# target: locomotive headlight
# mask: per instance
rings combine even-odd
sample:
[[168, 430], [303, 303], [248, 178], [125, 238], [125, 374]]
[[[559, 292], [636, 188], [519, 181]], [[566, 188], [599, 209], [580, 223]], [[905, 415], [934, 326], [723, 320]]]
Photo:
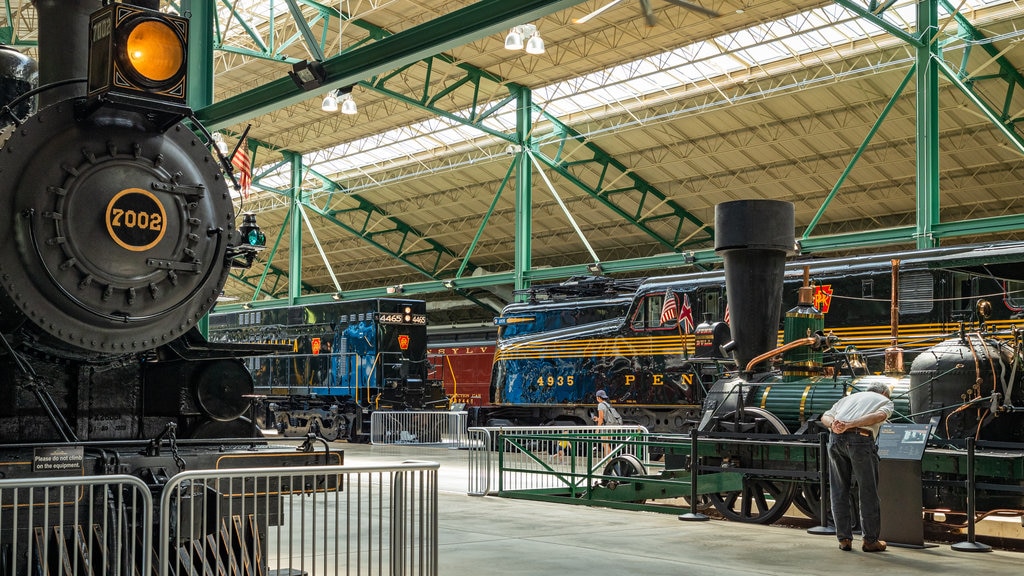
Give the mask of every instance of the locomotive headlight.
[[129, 105], [156, 108], [185, 104], [187, 55], [188, 19], [127, 4], [113, 3], [93, 13], [90, 17], [90, 34], [88, 96], [94, 99], [124, 101]]
[[185, 45], [179, 33], [167, 21], [146, 19], [138, 22], [128, 30], [123, 43], [124, 48], [118, 55], [124, 59], [125, 71], [134, 75], [138, 83], [145, 84], [160, 85], [184, 73], [184, 67], [186, 59]]

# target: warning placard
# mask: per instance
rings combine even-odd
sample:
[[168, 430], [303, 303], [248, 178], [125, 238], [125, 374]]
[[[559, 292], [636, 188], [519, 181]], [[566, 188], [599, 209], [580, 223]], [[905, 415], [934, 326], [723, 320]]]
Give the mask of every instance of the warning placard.
[[81, 472], [83, 468], [84, 456], [84, 450], [82, 446], [76, 447], [57, 447], [35, 448], [32, 467], [34, 472], [44, 473], [49, 472]]

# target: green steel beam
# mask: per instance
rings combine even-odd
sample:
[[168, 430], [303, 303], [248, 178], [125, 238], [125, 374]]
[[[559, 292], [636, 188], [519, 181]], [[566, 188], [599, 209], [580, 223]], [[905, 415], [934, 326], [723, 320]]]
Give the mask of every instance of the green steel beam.
[[[274, 0], [265, 2], [267, 18], [266, 25], [268, 37], [264, 38], [244, 17], [236, 8], [237, 2], [226, 0], [220, 0], [220, 4], [227, 8], [228, 14], [227, 22], [214, 21], [215, 39], [215, 46], [217, 50], [276, 61], [284, 61], [283, 51], [302, 39], [315, 59], [322, 59], [332, 18], [341, 19], [345, 16], [338, 9], [310, 0], [285, 0], [287, 10], [277, 10], [279, 3]], [[223, 34], [232, 21], [238, 24], [256, 47], [256, 49], [249, 49], [228, 45], [223, 42]], [[293, 23], [299, 32], [279, 43], [275, 35], [278, 17], [285, 17], [285, 13], [289, 22]], [[311, 19], [306, 19], [301, 13], [298, 3], [315, 8]], [[323, 21], [320, 40], [313, 36], [312, 29]], [[252, 2], [246, 2], [247, 7]]]
[[[1013, 63], [1009, 62], [987, 39], [982, 32], [978, 30], [958, 11], [946, 0], [940, 0], [941, 5], [952, 13], [957, 25], [958, 36], [967, 42], [964, 46], [963, 63], [957, 76], [966, 86], [971, 87], [977, 82], [987, 80], [1002, 80], [1007, 86], [1003, 105], [1000, 112], [986, 111], [998, 117], [998, 123], [1002, 126], [1013, 126], [1021, 122], [1024, 118], [1015, 116], [1015, 111], [1010, 109], [1013, 93], [1024, 89], [1024, 77]], [[994, 74], [980, 75], [967, 72], [966, 62], [975, 45], [979, 45], [989, 57], [989, 65], [995, 64], [998, 71]], [[1020, 149], [1021, 139], [1019, 134], [1014, 132], [1015, 142]]]
[[214, 96], [214, 87], [213, 67], [209, 64], [213, 61], [214, 47], [213, 26], [195, 24], [204, 23], [211, 23], [217, 19], [213, 3], [208, 0], [183, 0], [179, 9], [183, 13], [189, 13], [193, 25], [189, 26], [187, 71], [188, 69], [187, 104], [194, 109], [212, 104]]
[[[320, 89], [325, 90], [354, 84], [358, 82], [492, 34], [504, 31], [511, 27], [579, 4], [583, 0], [520, 0], [516, 2], [505, 0], [481, 0], [468, 6], [354, 50], [326, 59], [323, 63], [328, 78]], [[220, 129], [308, 99], [310, 94], [301, 90], [282, 70], [282, 77], [245, 93], [216, 103], [196, 111], [197, 118], [211, 129]]]
[[[396, 216], [389, 214], [381, 208], [357, 194], [340, 194], [331, 196], [331, 201], [322, 208], [308, 201], [303, 204], [329, 221], [411, 267], [429, 278], [440, 278], [443, 271], [451, 268], [451, 263], [459, 258], [457, 253], [423, 234], [415, 228]], [[344, 187], [310, 168], [307, 172], [317, 177], [332, 191], [344, 191]], [[468, 269], [471, 274], [478, 267], [467, 262]], [[330, 206], [341, 202], [345, 207]], [[344, 216], [345, 222], [338, 217]]]
[[517, 98], [516, 119], [516, 139], [519, 146], [518, 161], [516, 169], [515, 193], [514, 288], [518, 292], [530, 286], [526, 273], [532, 269], [532, 209], [533, 205], [532, 190], [532, 164], [528, 156], [527, 148], [531, 146], [532, 120], [532, 93], [530, 89], [518, 85], [515, 89]]
[[293, 304], [301, 295], [302, 269], [302, 219], [299, 214], [300, 206], [302, 199], [302, 156], [296, 153], [286, 152], [282, 154], [291, 167], [290, 174], [290, 200], [289, 215], [291, 219], [290, 225], [289, 258], [289, 271], [288, 275], [289, 283], [289, 299]]
[[507, 186], [519, 163], [526, 160], [523, 154], [518, 154], [510, 164], [501, 184], [495, 194], [487, 211], [482, 219], [481, 223], [471, 243], [455, 276], [456, 279], [462, 278], [466, 269], [469, 264], [469, 260], [473, 253], [486, 227], [486, 225], [495, 209], [502, 193]]
[[917, 48], [916, 101], [917, 150], [916, 183], [916, 246], [920, 249], [938, 246], [938, 239], [934, 237], [934, 227], [940, 220], [939, 117], [939, 87], [938, 80], [939, 44], [934, 41], [938, 33], [938, 0], [917, 0], [917, 28], [924, 46]]
[[[916, 229], [913, 225], [879, 230], [822, 236], [800, 240], [801, 253], [818, 253], [846, 249], [914, 243]], [[620, 274], [678, 269], [690, 265], [705, 265], [721, 261], [712, 249], [685, 254], [669, 253], [648, 257], [601, 263], [605, 273]], [[451, 290], [488, 289], [501, 285], [514, 285], [518, 274], [513, 271], [465, 277], [446, 282], [437, 280], [403, 284], [404, 293], [408, 295], [444, 292]], [[943, 239], [1024, 229], [1024, 215], [1011, 215], [958, 222], [937, 224], [934, 229], [935, 237]], [[522, 275], [527, 282], [549, 282], [589, 273], [585, 264], [573, 265], [524, 271]], [[383, 297], [388, 295], [385, 287], [344, 291], [343, 298], [348, 299]], [[329, 293], [301, 297], [297, 303], [312, 303], [330, 301]], [[264, 301], [260, 303], [253, 303], [256, 307], [280, 305], [281, 302]], [[218, 310], [231, 310], [236, 305], [218, 305]]]
[[[440, 279], [444, 271], [451, 268], [451, 262], [460, 259], [456, 252], [426, 236], [397, 216], [393, 216], [360, 195], [346, 193], [344, 187], [322, 174], [303, 165], [301, 154], [288, 150], [277, 150], [285, 160], [268, 167], [253, 176], [253, 188], [281, 195], [289, 198], [299, 195], [301, 204], [336, 225], [392, 257], [408, 265], [428, 278]], [[287, 162], [291, 167], [294, 187], [296, 177], [300, 184], [306, 175], [313, 175], [322, 182], [320, 191], [327, 193], [304, 196], [290, 190], [283, 190], [264, 185], [261, 180]], [[255, 151], [260, 148], [271, 149], [266, 143], [254, 138], [249, 138], [251, 157], [255, 159]], [[460, 270], [472, 274], [478, 267], [466, 260]], [[312, 196], [324, 205], [317, 205], [311, 200]], [[303, 284], [307, 290], [312, 288]]]
[[[297, 0], [286, 0], [287, 4], [295, 25], [300, 33], [309, 52], [314, 60], [321, 61], [324, 59], [324, 46], [326, 38], [318, 41], [313, 33], [311, 23], [305, 20], [298, 4]], [[325, 21], [324, 31], [325, 35], [327, 31], [327, 24]]]
[[[515, 85], [507, 83], [487, 72], [462, 63], [456, 63], [450, 56], [439, 54], [425, 59], [425, 77], [422, 81], [423, 88], [418, 98], [414, 98], [402, 93], [403, 86], [408, 91], [408, 81], [394, 82], [395, 88], [389, 87], [389, 82], [399, 77], [400, 72], [410, 68], [411, 64], [385, 75], [379, 76], [369, 81], [364, 81], [357, 83], [361, 86], [412, 106], [427, 110], [437, 115], [475, 128], [485, 133], [515, 143], [515, 135], [491, 128], [483, 123], [485, 119], [514, 100]], [[433, 78], [435, 61], [453, 64], [463, 70], [465, 75], [436, 94], [429, 94], [430, 87], [434, 85]], [[446, 95], [467, 85], [473, 89], [472, 103], [464, 115], [439, 108], [436, 103]], [[504, 84], [508, 86], [511, 95], [483, 109], [480, 107], [488, 103], [480, 101], [483, 85], [488, 82], [495, 84]], [[437, 76], [448, 77], [446, 73]]]
[[884, 4], [882, 8], [878, 8], [874, 11], [867, 10], [863, 3], [856, 0], [834, 0], [835, 3], [852, 12], [892, 35], [917, 48], [922, 48], [926, 45], [926, 41], [919, 37], [913, 35], [880, 17], [880, 14], [891, 4]]
[[[577, 131], [546, 112], [540, 106], [534, 106], [535, 110], [553, 125], [549, 136], [534, 136], [532, 148], [538, 158], [553, 170], [591, 195], [621, 217], [637, 226], [652, 238], [673, 250], [679, 250], [694, 244], [705, 244], [714, 240], [713, 231], [710, 226], [686, 210], [659, 190]], [[571, 169], [578, 166], [591, 167], [600, 175], [595, 187], [587, 183]], [[550, 144], [552, 138], [557, 144], [557, 151], [554, 158], [544, 154], [537, 145], [540, 140]], [[563, 156], [569, 142], [575, 143], [571, 161]], [[670, 230], [669, 235], [661, 232], [649, 225], [659, 223], [659, 228]], [[577, 158], [584, 149], [589, 157]]]
[[803, 238], [809, 237], [827, 208], [836, 195], [857, 162], [866, 150], [868, 145], [881, 126], [911, 80], [916, 77], [916, 63], [911, 68], [885, 107], [880, 114], [850, 161], [825, 199], [803, 234]]
[[963, 94], [970, 99], [993, 124], [1006, 136], [1019, 152], [1024, 153], [1024, 142], [1008, 121], [1006, 116], [1001, 116], [976, 94], [970, 85], [966, 83], [944, 62], [939, 60], [936, 64], [940, 71], [949, 79], [951, 83], [958, 87]]
[[[918, 240], [916, 227], [908, 226], [823, 236], [800, 240], [801, 253], [811, 253], [903, 243], [914, 243]], [[957, 222], [935, 223], [932, 228], [932, 234], [937, 244], [939, 240], [1024, 230], [1024, 213], [1004, 216], [971, 219]]]

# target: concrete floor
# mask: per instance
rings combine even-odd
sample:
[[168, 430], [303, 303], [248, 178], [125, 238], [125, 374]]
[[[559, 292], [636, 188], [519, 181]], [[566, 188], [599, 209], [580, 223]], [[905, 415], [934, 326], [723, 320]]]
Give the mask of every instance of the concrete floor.
[[640, 575], [676, 575], [725, 576], [777, 574], [782, 575], [864, 575], [1020, 574], [1024, 553], [1001, 550], [979, 553], [953, 551], [948, 543], [922, 549], [892, 547], [884, 553], [863, 553], [855, 540], [853, 552], [840, 551], [834, 536], [809, 535], [804, 529], [746, 524], [720, 520], [681, 522], [676, 515], [616, 510], [466, 495], [468, 482], [465, 451], [416, 447], [382, 447], [336, 444], [345, 450], [345, 464], [393, 463], [412, 459], [439, 462], [439, 553], [440, 575], [477, 574], [492, 576], [547, 575], [571, 576]]

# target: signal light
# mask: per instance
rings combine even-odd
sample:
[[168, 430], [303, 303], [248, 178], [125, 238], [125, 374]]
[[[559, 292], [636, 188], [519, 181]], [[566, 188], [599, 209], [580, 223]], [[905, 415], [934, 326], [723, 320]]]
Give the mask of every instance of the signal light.
[[93, 13], [90, 17], [90, 34], [88, 96], [93, 99], [120, 100], [145, 108], [164, 109], [177, 105], [184, 106], [186, 93], [188, 19], [127, 4], [113, 3]]
[[256, 215], [251, 212], [246, 212], [243, 216], [243, 221], [239, 229], [242, 239], [243, 244], [259, 249], [265, 247], [266, 243], [266, 236], [256, 222]]

